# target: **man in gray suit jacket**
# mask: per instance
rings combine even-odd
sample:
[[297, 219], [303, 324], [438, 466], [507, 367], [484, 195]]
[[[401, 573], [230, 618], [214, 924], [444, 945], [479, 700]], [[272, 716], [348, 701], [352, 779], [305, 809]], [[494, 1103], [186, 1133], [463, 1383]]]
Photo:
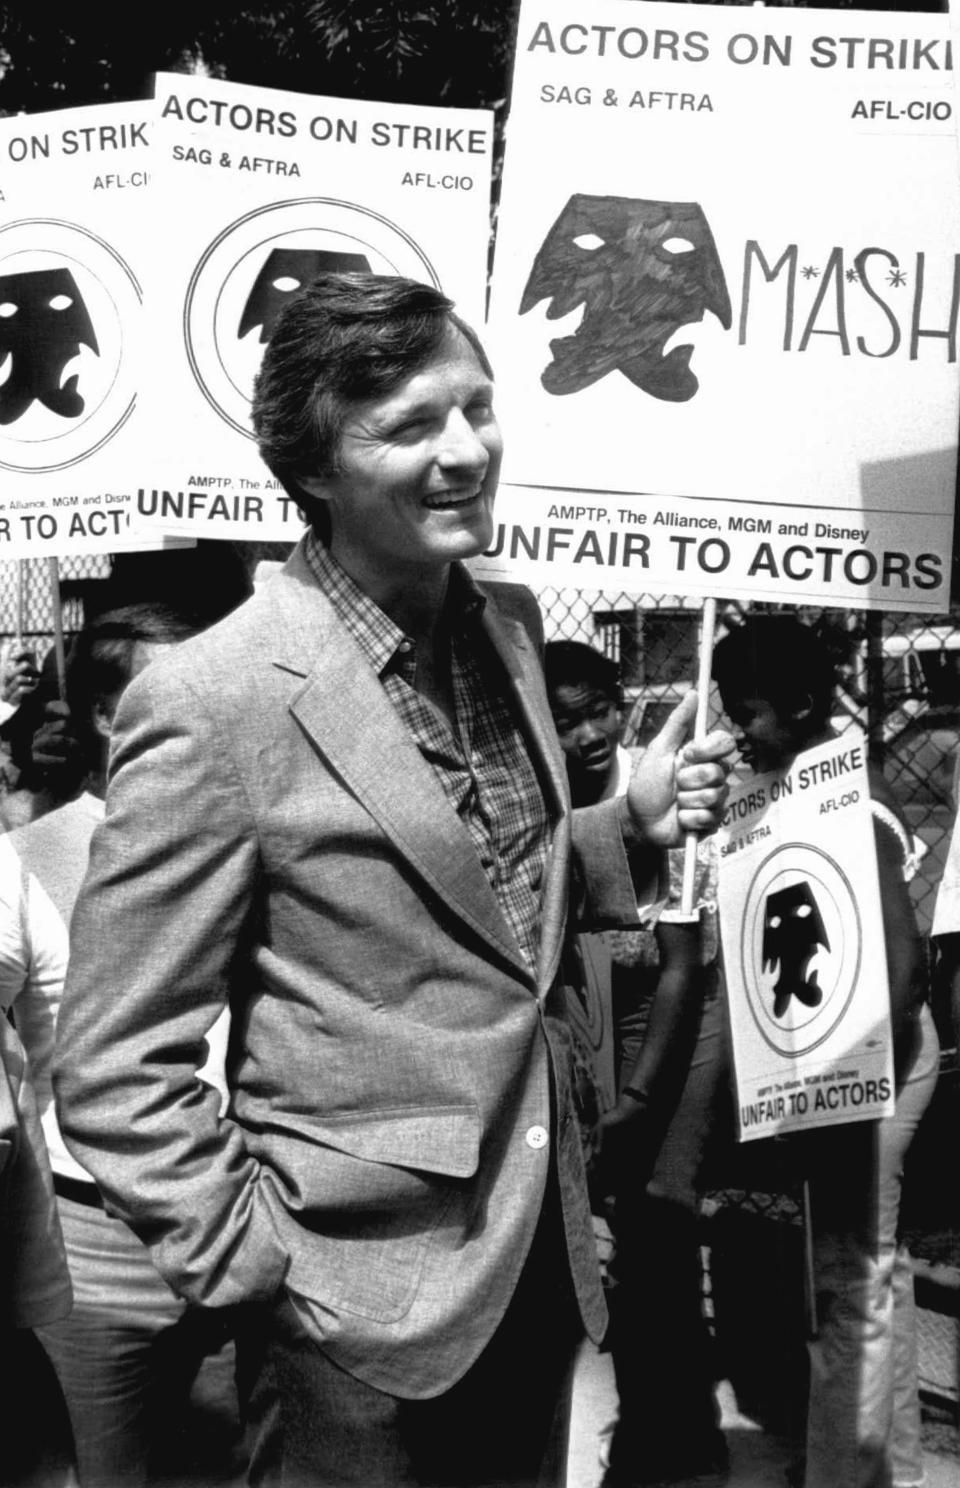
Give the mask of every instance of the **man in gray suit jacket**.
[[[567, 924], [636, 925], [638, 899], [656, 905], [663, 849], [685, 829], [713, 829], [725, 794], [727, 735], [689, 744], [690, 705], [673, 718], [625, 798], [573, 815], [539, 665], [540, 619], [533, 596], [514, 586], [477, 587], [461, 563], [489, 545], [501, 449], [490, 367], [479, 341], [438, 291], [399, 278], [324, 275], [303, 291], [277, 321], [258, 381], [254, 417], [263, 458], [308, 515], [312, 527], [282, 573], [229, 619], [150, 667], [127, 691], [117, 717], [107, 812], [73, 924], [72, 959], [61, 1015], [57, 1076], [61, 1130], [110, 1206], [139, 1233], [173, 1288], [204, 1306], [244, 1305], [239, 1347], [251, 1429], [251, 1482], [315, 1485], [510, 1485], [562, 1482], [563, 1419], [571, 1361], [584, 1330], [598, 1339], [605, 1321], [570, 1086], [561, 963]], [[196, 1078], [206, 1032], [225, 1003], [232, 1011], [228, 1113]]]

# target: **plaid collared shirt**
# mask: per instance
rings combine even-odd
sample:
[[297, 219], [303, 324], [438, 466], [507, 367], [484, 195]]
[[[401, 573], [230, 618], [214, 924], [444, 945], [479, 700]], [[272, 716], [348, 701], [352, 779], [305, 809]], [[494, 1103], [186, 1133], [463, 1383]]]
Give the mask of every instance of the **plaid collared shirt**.
[[541, 884], [548, 850], [549, 824], [541, 787], [523, 738], [518, 716], [509, 698], [503, 668], [479, 622], [486, 602], [464, 569], [454, 564], [445, 608], [451, 643], [451, 674], [455, 713], [454, 728], [415, 687], [416, 645], [349, 576], [311, 532], [306, 539], [305, 556], [313, 574], [382, 683], [385, 692], [469, 833], [488, 879], [532, 970], [536, 969], [539, 946]]

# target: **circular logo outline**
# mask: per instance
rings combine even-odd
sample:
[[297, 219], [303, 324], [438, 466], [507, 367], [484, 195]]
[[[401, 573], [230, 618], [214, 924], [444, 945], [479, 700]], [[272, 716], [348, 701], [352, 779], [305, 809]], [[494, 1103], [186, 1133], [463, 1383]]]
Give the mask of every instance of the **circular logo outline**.
[[[67, 219], [37, 217], [19, 219], [0, 225], [0, 241], [6, 233], [26, 229], [54, 227], [73, 233], [96, 244], [120, 269], [131, 285], [139, 306], [143, 306], [143, 291], [135, 272], [115, 247], [90, 229]], [[0, 455], [0, 468], [19, 474], [40, 475], [68, 469], [90, 458], [112, 440], [132, 415], [137, 399], [135, 390], [111, 426], [87, 448], [68, 458], [43, 465], [18, 464]], [[96, 410], [84, 422], [89, 423], [107, 403], [120, 377], [122, 358], [117, 363], [108, 388]], [[122, 331], [123, 317], [112, 292], [98, 279], [99, 286], [112, 304]], [[57, 251], [56, 256], [80, 266], [95, 278], [94, 270], [81, 259], [73, 259], [66, 251]], [[38, 444], [48, 444], [77, 430], [64, 430], [64, 435], [34, 442]], [[41, 252], [55, 252], [44, 245], [32, 247]]]
[[[195, 345], [199, 330], [193, 327], [193, 318], [201, 280], [213, 257], [230, 237], [258, 218], [293, 208], [332, 208], [358, 215], [387, 229], [403, 242], [425, 269], [435, 287], [440, 288], [440, 280], [430, 259], [411, 236], [389, 218], [365, 206], [337, 198], [310, 196], [265, 203], [237, 218], [220, 231], [203, 252], [190, 277], [184, 301], [182, 320], [185, 350], [192, 375], [203, 396], [220, 419], [247, 439], [254, 442], [256, 436], [225, 409], [210, 386], [200, 363], [200, 354]], [[211, 335], [209, 326], [204, 328], [213, 347], [224, 379], [235, 388], [233, 376], [220, 358], [215, 316], [225, 289], [225, 281], [218, 288], [214, 297], [214, 325]], [[312, 227], [324, 230], [324, 224], [312, 223]], [[358, 242], [369, 248], [370, 244], [358, 238]], [[253, 250], [245, 247], [243, 257]], [[259, 240], [261, 246], [271, 238]], [[386, 251], [376, 249], [385, 258]]]
[[[790, 841], [779, 844], [757, 867], [747, 888], [740, 943], [741, 969], [747, 1004], [756, 1027], [767, 1046], [782, 1057], [795, 1060], [808, 1054], [824, 1043], [836, 1030], [852, 1002], [858, 983], [863, 954], [863, 931], [861, 915], [850, 880], [842, 867], [823, 849], [808, 842]], [[755, 962], [753, 952], [757, 909], [767, 900], [765, 890], [751, 914], [751, 900], [758, 881], [778, 858], [791, 851], [811, 855], [824, 861], [841, 882], [855, 921], [855, 956], [848, 989], [826, 1030], [801, 1047], [784, 1047], [772, 1038], [765, 1027], [759, 1006], [758, 986], [754, 976]], [[798, 867], [797, 872], [805, 871]]]

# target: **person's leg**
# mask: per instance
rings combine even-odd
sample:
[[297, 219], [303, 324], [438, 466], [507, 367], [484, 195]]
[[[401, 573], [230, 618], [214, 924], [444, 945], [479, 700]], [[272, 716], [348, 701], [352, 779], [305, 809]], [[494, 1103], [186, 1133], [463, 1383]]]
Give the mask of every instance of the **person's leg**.
[[175, 1324], [156, 1335], [151, 1352], [151, 1374], [149, 1390], [149, 1482], [157, 1488], [202, 1488], [237, 1480], [243, 1469], [242, 1445], [236, 1382], [233, 1311], [187, 1307]]
[[894, 1247], [880, 1247], [877, 1226], [878, 1122], [869, 1122], [817, 1135], [834, 1136], [834, 1174], [820, 1159], [810, 1187], [813, 1238], [813, 1257], [818, 1331], [809, 1348], [810, 1384], [807, 1419], [805, 1488], [835, 1488], [840, 1481], [851, 1488], [891, 1488], [886, 1449], [891, 1424], [892, 1374], [892, 1283]]
[[[908, 1250], [897, 1239], [892, 1282], [893, 1296], [893, 1404], [890, 1455], [894, 1488], [915, 1488], [924, 1481], [920, 1414], [917, 1379], [918, 1369], [917, 1334], [913, 1268]], [[939, 1044], [931, 1010], [925, 1006], [919, 1019], [916, 1057], [897, 1101], [902, 1128], [911, 1141], [934, 1095], [939, 1069]], [[881, 1136], [881, 1227], [888, 1233], [897, 1236], [905, 1152], [894, 1141], [891, 1153], [886, 1153], [886, 1138]]]
[[82, 1488], [132, 1488], [147, 1481], [149, 1352], [153, 1338], [178, 1319], [184, 1307], [160, 1280], [145, 1251], [129, 1230], [102, 1210], [65, 1198], [57, 1199], [74, 1294], [74, 1309], [66, 1319], [37, 1331], [60, 1377], [70, 1414]]
[[[851, 1488], [891, 1488], [896, 1435], [902, 1433], [901, 1455], [909, 1456], [916, 1445], [916, 1355], [909, 1342], [909, 1325], [898, 1343], [899, 1313], [908, 1319], [912, 1306], [912, 1277], [908, 1288], [905, 1258], [898, 1251], [897, 1226], [904, 1159], [937, 1080], [938, 1048], [927, 1009], [918, 1023], [915, 1054], [898, 1097], [895, 1115], [883, 1121], [858, 1123], [814, 1133], [811, 1199], [819, 1337], [810, 1345], [810, 1393], [807, 1432], [806, 1488], [834, 1488], [839, 1481]], [[915, 1455], [905, 1469], [912, 1474], [918, 1466]], [[895, 1426], [894, 1399], [900, 1402]]]
[[511, 1305], [490, 1343], [463, 1379], [436, 1401], [411, 1402], [406, 1412], [407, 1440], [418, 1471], [417, 1483], [474, 1488], [565, 1488], [574, 1362], [584, 1331], [564, 1267], [559, 1269], [564, 1241], [558, 1234], [552, 1242], [544, 1224], [532, 1250]]
[[[701, 1177], [725, 1069], [722, 1001], [717, 996], [705, 1002], [700, 1032], [685, 1083], [653, 1160], [646, 1185], [641, 1174], [626, 1173], [616, 1200], [614, 1286], [611, 1296], [610, 1350], [614, 1361], [620, 1412], [610, 1444], [609, 1483], [639, 1483], [688, 1476], [693, 1470], [722, 1468], [726, 1455], [716, 1399], [713, 1348], [702, 1305], [702, 1279], [698, 1226]], [[677, 1430], [678, 1400], [682, 1410], [682, 1431]]]
[[415, 1480], [401, 1439], [398, 1402], [391, 1396], [367, 1386], [333, 1364], [308, 1333], [291, 1300], [287, 1297], [274, 1304], [246, 1308], [238, 1334], [238, 1380], [247, 1435], [247, 1483], [253, 1488], [385, 1488], [414, 1488]]
[[3, 1362], [3, 1440], [0, 1446], [0, 1482], [7, 1488], [78, 1488], [71, 1429], [61, 1388], [50, 1360], [32, 1329], [25, 1327], [0, 1329], [0, 1358]]
[[[173, 1453], [179, 1483], [188, 1483], [194, 1421], [187, 1408], [190, 1391], [202, 1359], [213, 1343], [224, 1343], [214, 1321], [185, 1307], [157, 1273], [144, 1246], [126, 1226], [100, 1209], [60, 1197], [58, 1204], [74, 1295], [74, 1307], [68, 1318], [37, 1331], [57, 1372], [69, 1410], [82, 1488], [137, 1488], [151, 1480], [156, 1458], [161, 1481]], [[220, 1396], [235, 1395], [232, 1378], [217, 1377]], [[236, 1405], [224, 1397], [217, 1408], [236, 1417]], [[204, 1458], [204, 1482], [211, 1464]]]
[[924, 1473], [920, 1409], [917, 1379], [917, 1327], [912, 1260], [905, 1246], [898, 1244], [895, 1256], [892, 1283], [893, 1296], [892, 1410], [889, 1453], [893, 1488], [920, 1488], [924, 1481]]
[[556, 1272], [562, 1238], [553, 1225], [539, 1234], [508, 1312], [487, 1348], [456, 1386], [431, 1400], [402, 1400], [368, 1386], [334, 1365], [308, 1333], [289, 1298], [272, 1307], [249, 1308], [238, 1337], [241, 1392], [245, 1402], [249, 1449], [248, 1482], [258, 1488], [486, 1488], [564, 1488], [572, 1369], [582, 1330], [568, 1285]]

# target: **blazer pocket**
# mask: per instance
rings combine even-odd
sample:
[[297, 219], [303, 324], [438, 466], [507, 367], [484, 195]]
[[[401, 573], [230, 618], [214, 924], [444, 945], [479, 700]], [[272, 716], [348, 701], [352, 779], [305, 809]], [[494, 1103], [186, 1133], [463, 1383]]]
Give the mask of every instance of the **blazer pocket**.
[[322, 1116], [316, 1123], [316, 1139], [361, 1160], [460, 1178], [471, 1177], [477, 1170], [479, 1159], [480, 1122], [479, 1108], [473, 1104], [380, 1108], [366, 1112]]
[[408, 1311], [417, 1293], [430, 1242], [440, 1225], [461, 1229], [473, 1205], [471, 1178], [479, 1171], [480, 1113], [474, 1104], [385, 1108], [363, 1113], [325, 1114], [310, 1123], [311, 1145], [291, 1162], [284, 1175], [288, 1206], [297, 1229], [287, 1242], [292, 1256], [288, 1286], [338, 1313], [351, 1313], [381, 1322], [396, 1321]]
[[298, 1121], [300, 1139], [291, 1147], [276, 1148], [267, 1160], [283, 1177], [291, 1208], [300, 1212], [303, 1224], [322, 1229], [332, 1220], [338, 1228], [350, 1225], [350, 1215], [380, 1213], [386, 1223], [394, 1216], [407, 1215], [407, 1221], [420, 1210], [432, 1211], [439, 1198], [475, 1175], [479, 1165], [480, 1113], [475, 1105], [445, 1106], [381, 1108], [362, 1113], [324, 1114]]

